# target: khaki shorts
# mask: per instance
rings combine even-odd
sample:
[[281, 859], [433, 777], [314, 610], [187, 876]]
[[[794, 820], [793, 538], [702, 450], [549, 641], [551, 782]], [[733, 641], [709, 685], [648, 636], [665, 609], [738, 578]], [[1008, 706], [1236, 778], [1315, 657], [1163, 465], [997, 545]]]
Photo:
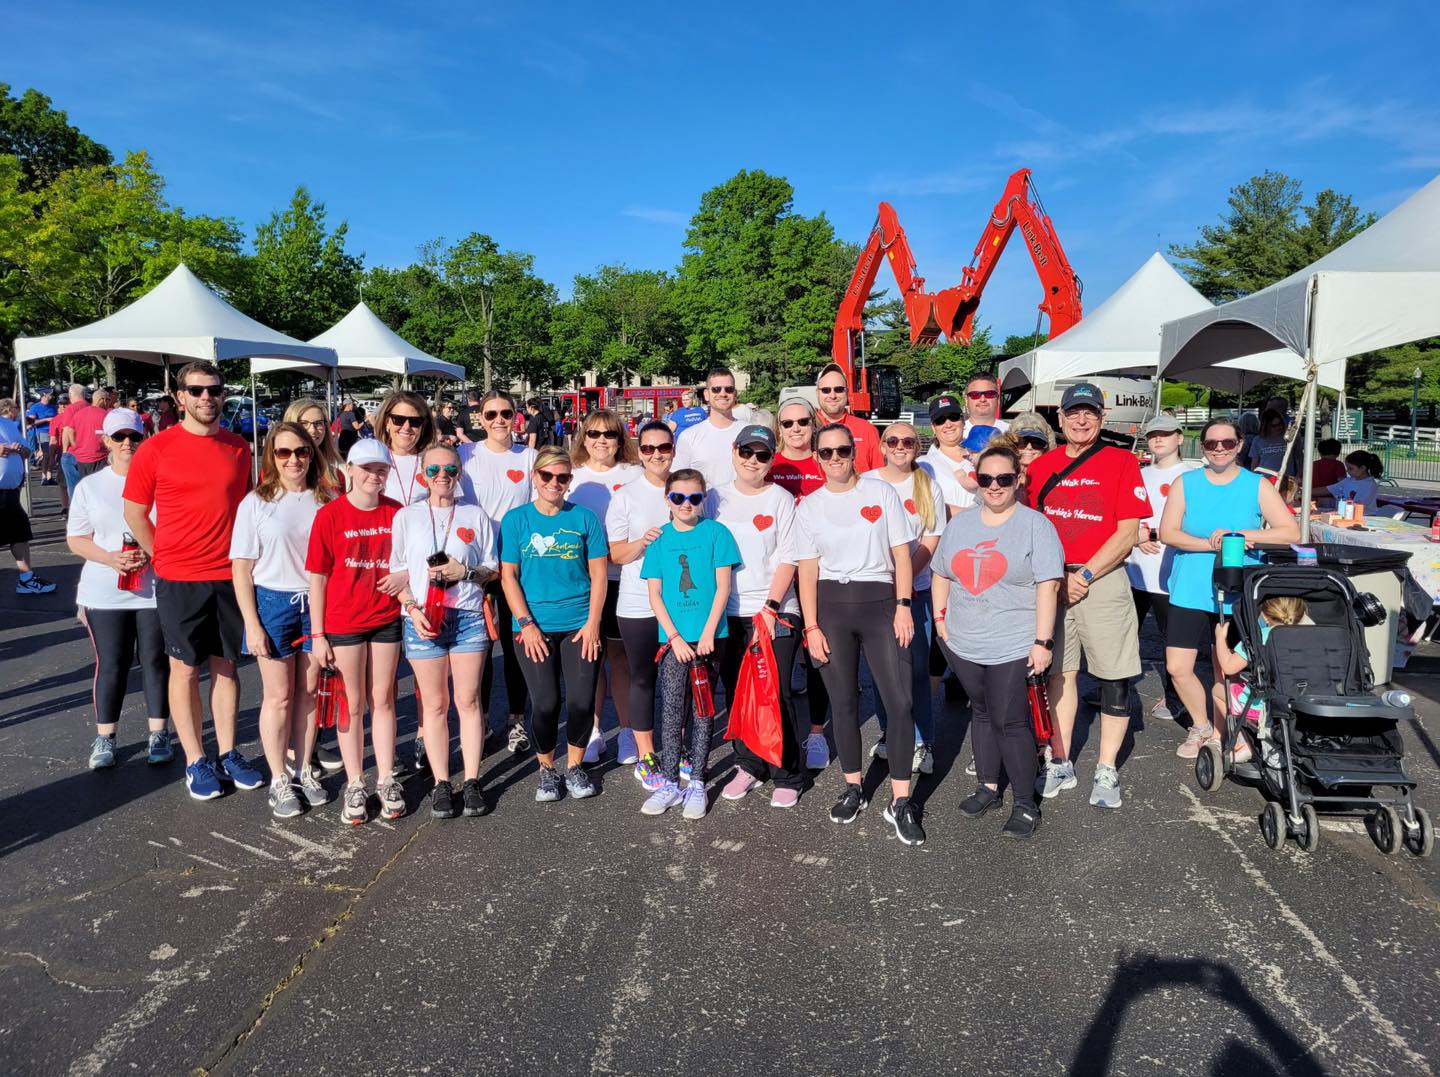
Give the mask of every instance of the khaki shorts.
[[1092, 676], [1106, 680], [1120, 680], [1139, 676], [1142, 671], [1138, 639], [1139, 625], [1127, 575], [1122, 566], [1095, 580], [1085, 598], [1074, 606], [1064, 605], [1065, 581], [1061, 583], [1061, 624], [1057, 632], [1056, 653], [1062, 656], [1060, 670], [1065, 673], [1078, 672], [1083, 652], [1087, 669]]

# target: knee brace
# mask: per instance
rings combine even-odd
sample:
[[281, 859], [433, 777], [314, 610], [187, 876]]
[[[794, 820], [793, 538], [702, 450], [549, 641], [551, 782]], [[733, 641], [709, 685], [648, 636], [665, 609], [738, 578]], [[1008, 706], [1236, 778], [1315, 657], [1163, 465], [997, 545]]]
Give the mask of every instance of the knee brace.
[[1100, 689], [1100, 713], [1118, 716], [1129, 714], [1129, 681], [1124, 679], [1110, 680], [1097, 678]]

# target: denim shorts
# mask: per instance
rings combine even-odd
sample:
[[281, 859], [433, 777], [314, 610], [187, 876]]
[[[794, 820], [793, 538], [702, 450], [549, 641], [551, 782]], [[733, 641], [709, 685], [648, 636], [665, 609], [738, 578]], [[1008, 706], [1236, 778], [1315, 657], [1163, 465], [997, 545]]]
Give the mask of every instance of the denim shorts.
[[490, 649], [490, 641], [483, 612], [447, 608], [442, 628], [435, 639], [423, 639], [414, 626], [413, 619], [407, 616], [403, 620], [403, 638], [405, 655], [409, 660], [441, 658], [449, 654], [484, 653]]
[[[277, 591], [257, 585], [255, 589], [256, 602], [262, 627], [268, 639], [273, 657], [286, 660], [298, 651], [311, 652], [311, 643], [308, 639], [298, 648], [294, 645], [296, 640], [310, 634], [310, 619], [308, 607], [308, 593], [304, 591]], [[247, 643], [243, 653], [250, 654]]]

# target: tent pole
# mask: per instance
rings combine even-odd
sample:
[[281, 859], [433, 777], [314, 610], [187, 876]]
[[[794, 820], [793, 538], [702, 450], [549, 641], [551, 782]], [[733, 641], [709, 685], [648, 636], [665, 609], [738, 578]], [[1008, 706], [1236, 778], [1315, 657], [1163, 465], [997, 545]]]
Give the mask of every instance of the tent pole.
[[1307, 346], [1307, 384], [1303, 401], [1305, 410], [1303, 435], [1305, 439], [1301, 483], [1301, 513], [1300, 517], [1301, 541], [1307, 544], [1311, 539], [1312, 474], [1315, 461], [1315, 434], [1318, 369]]
[[250, 380], [252, 419], [252, 483], [258, 486], [259, 468], [259, 455], [258, 438], [259, 416], [255, 374], [252, 367]]

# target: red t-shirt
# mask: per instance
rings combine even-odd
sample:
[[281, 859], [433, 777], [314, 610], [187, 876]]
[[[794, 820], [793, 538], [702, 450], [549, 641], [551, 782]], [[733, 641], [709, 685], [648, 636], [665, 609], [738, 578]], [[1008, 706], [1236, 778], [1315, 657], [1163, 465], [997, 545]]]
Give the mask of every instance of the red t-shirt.
[[251, 483], [251, 450], [248, 441], [223, 429], [210, 436], [194, 434], [178, 424], [144, 441], [136, 451], [124, 486], [123, 499], [155, 510], [154, 566], [157, 577], [172, 581], [231, 580], [230, 544], [236, 512]]
[[[878, 429], [868, 421], [858, 417], [847, 411], [839, 422], [850, 430], [854, 439], [856, 451], [855, 467], [857, 472], [865, 472], [883, 467], [885, 462], [880, 449], [880, 439]], [[823, 431], [826, 425], [833, 425], [822, 412], [816, 411], [820, 425], [818, 430]]]
[[57, 414], [52, 420], [50, 428], [50, 435], [57, 446], [62, 443], [61, 430], [69, 425], [70, 417], [78, 407], [85, 406], [83, 402], [71, 402], [66, 404], [58, 410]]
[[1341, 482], [1348, 476], [1344, 463], [1339, 458], [1322, 458], [1316, 460], [1312, 468], [1312, 491], [1318, 494], [1323, 491], [1331, 485]]
[[770, 479], [798, 500], [804, 496], [824, 486], [825, 482], [824, 473], [818, 460], [810, 457], [800, 460], [793, 460], [778, 454], [773, 458]]
[[[1082, 564], [1093, 556], [1113, 534], [1121, 521], [1150, 518], [1152, 510], [1136, 458], [1124, 450], [1106, 445], [1052, 489], [1046, 498], [1042, 511], [1054, 526], [1061, 540], [1066, 564]], [[1031, 504], [1050, 477], [1068, 465], [1072, 459], [1062, 446], [1043, 454], [1030, 464], [1026, 472]]]
[[108, 410], [91, 404], [82, 406], [71, 412], [65, 423], [74, 429], [75, 437], [71, 451], [77, 461], [81, 463], [94, 463], [107, 459], [108, 452], [103, 440], [103, 424]]
[[377, 508], [367, 511], [358, 508], [344, 495], [319, 508], [312, 526], [306, 562], [307, 571], [328, 577], [323, 625], [326, 634], [352, 634], [375, 629], [399, 618], [398, 600], [379, 591], [376, 584], [390, 571], [393, 520], [401, 504], [383, 495]]

